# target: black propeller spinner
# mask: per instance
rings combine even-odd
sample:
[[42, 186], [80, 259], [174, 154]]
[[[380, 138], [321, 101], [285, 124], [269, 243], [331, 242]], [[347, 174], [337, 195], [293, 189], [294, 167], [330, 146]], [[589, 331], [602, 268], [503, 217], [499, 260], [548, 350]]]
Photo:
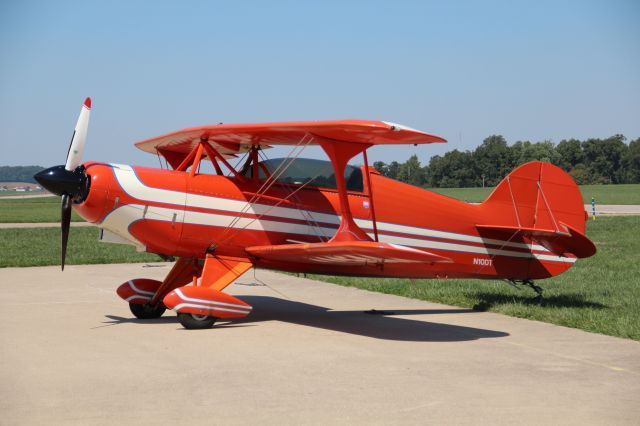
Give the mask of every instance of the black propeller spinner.
[[71, 216], [71, 211], [72, 201], [81, 202], [86, 198], [89, 192], [89, 188], [90, 180], [86, 174], [83, 166], [79, 166], [75, 170], [71, 171], [66, 170], [64, 165], [59, 165], [44, 170], [34, 175], [34, 179], [45, 189], [52, 193], [62, 197], [61, 204], [61, 229], [62, 233], [61, 256], [61, 266], [63, 271], [64, 269]]

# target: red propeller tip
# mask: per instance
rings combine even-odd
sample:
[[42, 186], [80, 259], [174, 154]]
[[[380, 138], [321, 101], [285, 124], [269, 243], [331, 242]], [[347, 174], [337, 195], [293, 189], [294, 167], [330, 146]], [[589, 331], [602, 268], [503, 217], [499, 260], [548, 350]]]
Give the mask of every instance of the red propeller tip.
[[86, 106], [89, 110], [91, 107], [91, 99], [92, 98], [88, 97], [85, 99], [84, 106]]

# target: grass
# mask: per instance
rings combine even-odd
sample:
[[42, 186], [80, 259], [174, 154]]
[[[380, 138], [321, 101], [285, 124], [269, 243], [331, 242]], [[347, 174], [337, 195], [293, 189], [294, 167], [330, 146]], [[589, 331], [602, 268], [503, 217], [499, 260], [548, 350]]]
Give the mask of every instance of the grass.
[[590, 204], [592, 196], [596, 198], [596, 202], [600, 204], [609, 204], [636, 205], [640, 204], [640, 184], [621, 184], [617, 185], [586, 185], [580, 186], [580, 188], [585, 204]]
[[[10, 229], [0, 229], [0, 246], [2, 250], [0, 254], [0, 267], [58, 265], [60, 261], [60, 245], [61, 233], [59, 228], [12, 228]], [[71, 228], [66, 259], [66, 264], [94, 264], [147, 262], [160, 260], [158, 256], [146, 253], [138, 253], [133, 246], [103, 243], [98, 242], [98, 229], [91, 227]]]
[[[44, 197], [21, 199], [0, 199], [0, 223], [29, 223], [60, 222], [60, 197], [54, 196], [49, 197]], [[82, 221], [81, 217], [74, 211], [72, 211], [72, 221]]]
[[542, 305], [533, 304], [534, 293], [529, 289], [516, 289], [500, 281], [472, 280], [417, 280], [413, 283], [409, 280], [397, 279], [356, 278], [317, 276], [313, 278], [337, 284], [374, 291], [498, 313], [556, 324], [619, 337], [640, 340], [640, 263], [638, 257], [640, 253], [640, 216], [602, 218], [588, 223], [588, 234], [598, 248], [598, 253], [593, 257], [577, 261], [575, 266], [560, 276], [536, 282], [546, 289]]
[[[601, 204], [609, 204], [636, 205], [640, 204], [640, 184], [621, 184], [619, 185], [583, 185], [579, 187], [585, 204], [590, 204], [592, 196], [596, 198], [596, 203]], [[427, 188], [428, 190], [461, 200], [469, 202], [482, 202], [487, 198], [493, 189], [493, 187], [489, 188]]]

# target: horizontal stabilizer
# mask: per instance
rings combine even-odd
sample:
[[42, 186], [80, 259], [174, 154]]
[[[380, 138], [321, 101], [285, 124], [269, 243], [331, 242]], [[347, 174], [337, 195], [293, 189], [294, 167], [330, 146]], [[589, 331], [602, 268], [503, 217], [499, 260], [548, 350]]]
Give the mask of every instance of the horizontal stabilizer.
[[596, 253], [596, 248], [592, 241], [583, 234], [566, 224], [560, 222], [558, 230], [526, 227], [495, 225], [476, 225], [476, 228], [480, 230], [492, 231], [504, 238], [510, 238], [516, 234], [526, 237], [538, 243], [550, 251], [558, 255], [570, 254], [580, 258], [590, 257]]
[[288, 262], [331, 265], [372, 265], [388, 263], [451, 263], [452, 259], [417, 249], [391, 244], [369, 241], [348, 241], [344, 242], [312, 243], [259, 246], [247, 247], [246, 251], [251, 255], [259, 259], [282, 262]]

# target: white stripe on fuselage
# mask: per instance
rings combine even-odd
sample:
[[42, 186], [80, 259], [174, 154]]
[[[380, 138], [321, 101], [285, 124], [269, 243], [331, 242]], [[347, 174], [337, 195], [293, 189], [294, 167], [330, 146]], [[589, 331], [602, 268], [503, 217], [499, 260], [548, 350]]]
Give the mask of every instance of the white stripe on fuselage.
[[[299, 220], [308, 222], [310, 216], [313, 221], [321, 223], [339, 225], [341, 219], [338, 215], [317, 212], [283, 207], [276, 207], [267, 204], [253, 203], [249, 205], [244, 201], [221, 198], [151, 187], [142, 183], [131, 166], [115, 164], [111, 164], [117, 181], [123, 190], [132, 197], [144, 201], [215, 210], [249, 214], [260, 216], [265, 214], [276, 217]], [[478, 236], [377, 221], [376, 225], [379, 232], [392, 232], [418, 236], [456, 240], [487, 245], [487, 244], [541, 251], [549, 253], [547, 249], [540, 245], [514, 242], [485, 238]], [[372, 220], [360, 219], [355, 219], [356, 224], [363, 229], [373, 229]], [[313, 225], [306, 234], [318, 236], [317, 227]], [[321, 229], [333, 229], [329, 235], [323, 233], [320, 235], [330, 237], [335, 233], [335, 229], [328, 228]], [[197, 213], [188, 211], [184, 214], [188, 216]], [[230, 221], [222, 225], [215, 226], [226, 226]], [[292, 224], [290, 226], [306, 226]], [[199, 213], [208, 215], [211, 213]]]
[[[224, 228], [228, 226], [232, 216], [220, 214], [185, 211], [175, 209], [153, 206], [148, 206], [146, 213], [143, 205], [137, 204], [129, 204], [118, 207], [107, 215], [100, 225], [114, 232], [117, 227], [121, 233], [123, 229], [128, 235], [122, 237], [135, 240], [128, 230], [129, 225], [140, 219], [172, 222], [174, 213], [178, 219], [186, 224], [220, 227]], [[487, 255], [496, 255], [544, 260], [574, 263], [575, 259], [552, 255], [522, 252], [445, 242], [379, 234], [379, 241], [405, 246], [434, 249], [457, 252], [472, 253]], [[330, 237], [335, 233], [336, 228], [320, 227], [304, 224], [295, 224], [269, 220], [257, 220], [246, 218], [241, 218], [233, 224], [233, 229], [243, 229], [255, 231], [273, 232], [302, 235], [315, 235], [319, 232], [326, 237]], [[373, 233], [368, 234], [373, 238]]]

